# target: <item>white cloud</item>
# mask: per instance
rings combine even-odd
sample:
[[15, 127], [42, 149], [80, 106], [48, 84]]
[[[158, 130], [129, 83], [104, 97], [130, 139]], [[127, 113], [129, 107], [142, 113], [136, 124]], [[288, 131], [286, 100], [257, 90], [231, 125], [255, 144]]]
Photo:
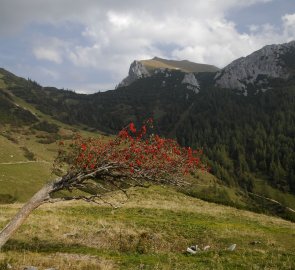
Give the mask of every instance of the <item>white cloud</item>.
[[[88, 91], [95, 92], [109, 90], [115, 89], [113, 83], [86, 83], [84, 84], [80, 84], [79, 86], [79, 90], [76, 91], [77, 93], [86, 94], [90, 92]], [[78, 86], [76, 85], [72, 87], [75, 88]]]
[[284, 34], [288, 40], [289, 41], [295, 39], [295, 13], [293, 14], [287, 14], [282, 17], [283, 22], [284, 26]]
[[58, 72], [55, 71], [44, 67], [40, 67], [39, 70], [40, 73], [45, 77], [50, 77], [52, 80], [57, 81], [59, 78], [60, 80], [60, 74], [59, 76]]
[[35, 42], [34, 45], [33, 49], [33, 53], [36, 58], [40, 60], [45, 60], [53, 62], [57, 64], [61, 64], [63, 61], [63, 57], [64, 53], [69, 45], [68, 43], [64, 41], [57, 38], [52, 37], [47, 37], [39, 36]]
[[82, 29], [74, 40], [63, 40], [55, 38], [39, 38], [33, 48], [33, 52], [36, 58], [50, 61], [62, 65], [69, 62], [79, 70], [91, 68], [97, 71], [97, 75], [101, 72], [107, 72], [111, 74], [112, 82], [104, 82], [103, 85], [117, 84], [127, 73], [130, 62], [135, 59], [145, 59], [155, 56], [188, 60], [216, 65], [222, 67], [238, 57], [244, 56], [258, 49], [267, 44], [285, 42], [295, 38], [295, 14], [287, 14], [282, 17], [282, 29], [278, 29], [271, 24], [251, 25], [249, 33], [240, 33], [234, 23], [226, 19], [228, 13], [234, 10], [243, 8], [260, 3], [266, 3], [272, 0], [205, 0], [188, 0], [184, 1], [174, 0], [160, 0], [156, 1], [136, 0], [117, 1], [113, 0], [78, 0], [74, 2], [69, 0], [29, 0], [25, 1], [11, 0], [1, 5], [0, 16], [0, 35], [8, 29], [13, 32], [33, 23], [46, 24], [54, 24], [59, 29], [71, 27], [71, 23], [80, 25]]
[[[139, 5], [135, 3], [132, 8], [119, 10], [108, 10], [106, 17], [96, 20], [92, 18], [85, 21], [86, 25], [83, 36], [92, 42], [92, 46], [79, 46], [71, 49], [70, 58], [76, 66], [90, 66], [94, 68], [103, 68], [121, 76], [126, 75], [130, 62], [135, 59], [150, 58], [154, 56], [171, 57], [177, 59], [187, 59], [193, 61], [212, 64], [222, 67], [238, 57], [244, 56], [256, 50], [269, 43], [279, 43], [295, 37], [290, 35], [281, 34], [279, 30], [270, 24], [258, 25], [253, 26], [248, 34], [238, 32], [234, 23], [225, 19], [225, 13], [232, 8], [240, 8], [244, 6], [267, 1], [237, 1], [233, 0], [221, 1], [211, 0], [207, 1], [187, 1], [187, 5], [176, 4], [173, 0], [171, 5], [162, 6], [164, 1], [159, 1], [158, 9], [148, 13], [148, 9], [155, 9], [156, 5], [147, 4], [145, 10], [140, 10]], [[293, 29], [290, 17], [285, 17], [285, 28]], [[176, 47], [171, 52], [164, 49], [172, 42]], [[163, 48], [158, 48], [160, 43]]]
[[119, 29], [120, 30], [124, 30], [122, 29], [127, 28], [131, 25], [132, 21], [132, 18], [130, 16], [126, 15], [121, 15], [110, 11], [110, 12], [107, 13], [107, 15], [109, 22], [113, 24], [114, 26], [115, 27]]
[[[109, 12], [136, 13], [140, 14], [143, 12], [154, 15], [159, 18], [171, 15], [180, 14], [191, 16], [195, 16], [204, 18], [211, 15], [227, 11], [231, 8], [236, 8], [248, 6], [258, 3], [265, 3], [271, 0], [205, 0], [188, 0], [184, 1], [174, 0], [159, 0], [155, 1], [137, 0], [126, 0], [122, 1], [114, 0], [74, 0], [53, 0], [49, 1], [45, 0], [25, 0], [27, 1], [11, 0], [7, 1], [1, 0], [0, 16], [1, 20], [0, 31], [6, 31], [16, 30], [31, 22], [42, 22], [59, 23], [65, 20], [78, 21], [84, 22], [86, 20], [90, 21], [94, 18], [102, 17]], [[6, 28], [9, 24], [9, 29]]]
[[54, 49], [50, 48], [48, 48], [38, 47], [33, 50], [33, 52], [36, 58], [40, 60], [46, 60], [54, 62], [58, 64], [61, 64], [62, 62], [62, 58], [60, 53]]

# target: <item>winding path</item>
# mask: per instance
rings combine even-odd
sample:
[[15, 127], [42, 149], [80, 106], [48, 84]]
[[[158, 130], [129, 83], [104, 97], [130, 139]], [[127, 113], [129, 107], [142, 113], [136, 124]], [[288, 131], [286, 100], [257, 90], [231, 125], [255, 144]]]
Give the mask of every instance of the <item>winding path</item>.
[[13, 165], [20, 164], [35, 163], [43, 163], [50, 164], [52, 163], [47, 161], [41, 160], [39, 161], [24, 161], [12, 162], [8, 162], [0, 163], [0, 165]]

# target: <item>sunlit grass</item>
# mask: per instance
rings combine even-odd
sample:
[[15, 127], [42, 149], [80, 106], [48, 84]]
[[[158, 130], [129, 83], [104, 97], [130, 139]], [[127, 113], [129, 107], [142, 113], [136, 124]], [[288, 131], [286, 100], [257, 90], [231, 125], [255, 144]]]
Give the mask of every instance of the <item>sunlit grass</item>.
[[[88, 268], [96, 269], [138, 269], [141, 264], [142, 269], [292, 269], [295, 265], [295, 224], [278, 218], [253, 213], [202, 201], [194, 198], [188, 197], [169, 188], [157, 187], [151, 187], [147, 189], [130, 189], [130, 199], [119, 208], [115, 209], [105, 205], [100, 206], [77, 202], [44, 205], [33, 214], [6, 246], [1, 256], [14, 261], [14, 265], [30, 265], [52, 267], [56, 267], [60, 269], [84, 269], [83, 263], [89, 267], [93, 261], [97, 260], [111, 268]], [[0, 225], [3, 226], [16, 212], [20, 205], [1, 205], [0, 210]], [[197, 243], [201, 247], [210, 244], [210, 250], [193, 256], [185, 253], [186, 247]], [[71, 267], [77, 259], [81, 268], [71, 268], [63, 264], [62, 260], [50, 261], [50, 258], [63, 258]], [[236, 250], [231, 252], [225, 250], [232, 242], [237, 244]], [[118, 193], [116, 199], [122, 199], [122, 195]], [[255, 245], [251, 245], [255, 241], [260, 241]]]

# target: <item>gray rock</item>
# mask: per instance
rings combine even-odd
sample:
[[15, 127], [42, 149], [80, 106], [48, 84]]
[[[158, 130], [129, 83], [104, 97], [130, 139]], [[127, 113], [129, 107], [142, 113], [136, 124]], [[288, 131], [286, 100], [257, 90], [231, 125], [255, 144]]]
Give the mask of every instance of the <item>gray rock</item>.
[[119, 82], [118, 88], [121, 87], [127, 86], [134, 82], [135, 81], [141, 78], [149, 77], [150, 75], [150, 74], [143, 64], [139, 61], [135, 60], [130, 66], [129, 70], [129, 74], [125, 79], [124, 78], [120, 84]]
[[226, 249], [230, 251], [234, 251], [236, 247], [236, 244], [233, 244], [231, 245]]
[[188, 253], [192, 254], [196, 254], [197, 252], [198, 251], [194, 250], [190, 247], [188, 247], [187, 250]]
[[200, 251], [200, 247], [199, 249], [198, 245], [193, 245], [195, 246], [191, 246], [187, 248], [187, 252], [191, 254], [195, 254]]
[[192, 73], [186, 73], [184, 76], [184, 77], [181, 83], [187, 85], [187, 89], [189, 89], [195, 92], [195, 93], [199, 93], [200, 87], [200, 86], [194, 74]]
[[268, 45], [246, 57], [239, 58], [231, 63], [216, 74], [215, 79], [215, 85], [219, 87], [239, 90], [245, 95], [247, 95], [247, 85], [254, 85], [266, 91], [265, 87], [268, 83], [268, 79], [280, 78], [281, 79], [288, 79], [291, 75], [290, 71], [283, 60], [282, 56], [288, 52], [295, 49], [295, 41], [278, 45]]

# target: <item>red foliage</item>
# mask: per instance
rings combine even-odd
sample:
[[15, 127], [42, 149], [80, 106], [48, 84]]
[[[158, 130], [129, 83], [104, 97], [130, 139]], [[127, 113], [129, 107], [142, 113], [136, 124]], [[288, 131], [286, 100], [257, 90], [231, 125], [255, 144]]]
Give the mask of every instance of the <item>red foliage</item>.
[[180, 146], [175, 140], [162, 138], [157, 135], [147, 133], [147, 128], [152, 126], [153, 123], [152, 118], [145, 122], [141, 128], [136, 129], [134, 123], [130, 123], [127, 128], [122, 129], [116, 137], [107, 141], [97, 138], [84, 138], [77, 136], [67, 157], [67, 161], [70, 161], [73, 170], [87, 172], [96, 171], [100, 168], [109, 164], [116, 166], [118, 174], [135, 178], [140, 178], [153, 179], [157, 178], [161, 179], [169, 177], [173, 175], [178, 176], [191, 172], [199, 168], [206, 170], [206, 168], [201, 161], [202, 150], [194, 151], [189, 147], [185, 148]]
[[132, 121], [129, 125], [129, 128], [132, 133], [136, 133], [136, 129], [134, 124]]

